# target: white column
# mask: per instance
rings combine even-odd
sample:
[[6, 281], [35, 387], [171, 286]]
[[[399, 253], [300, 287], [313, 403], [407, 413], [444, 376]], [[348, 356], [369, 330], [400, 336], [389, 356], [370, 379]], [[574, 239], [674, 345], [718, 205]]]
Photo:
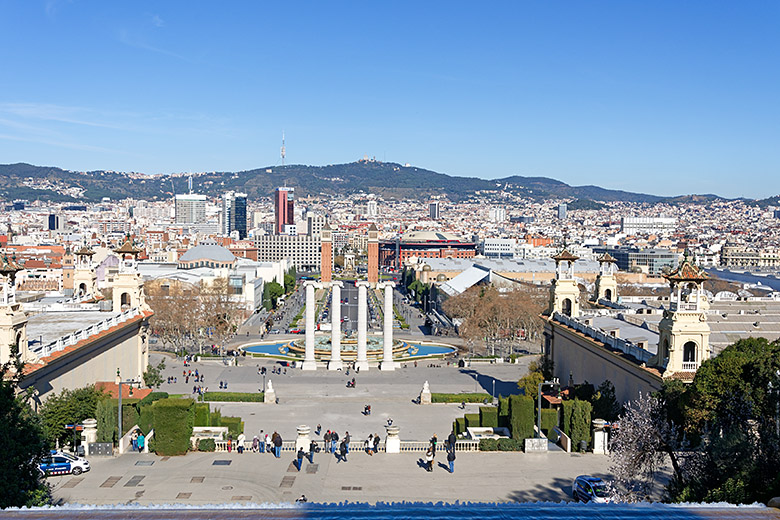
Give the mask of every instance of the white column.
[[393, 306], [393, 288], [395, 284], [392, 282], [385, 282], [384, 284], [380, 284], [379, 287], [384, 289], [384, 310], [383, 308], [384, 318], [383, 345], [383, 357], [380, 366], [380, 370], [385, 371], [391, 371], [395, 369], [395, 364], [393, 361], [393, 321], [394, 317]]
[[341, 326], [341, 290], [342, 282], [338, 281], [331, 282], [332, 289], [331, 306], [332, 327], [331, 342], [331, 359], [328, 365], [328, 370], [339, 370], [343, 368], [343, 363], [341, 359], [340, 352]]
[[357, 350], [357, 359], [355, 363], [356, 369], [363, 370], [368, 370], [367, 349], [367, 294], [368, 282], [362, 281], [357, 283], [358, 291], [358, 327]]
[[316, 370], [316, 365], [314, 352], [315, 342], [315, 292], [316, 284], [313, 282], [305, 282], [306, 297], [305, 320], [305, 358], [302, 365], [302, 370]]

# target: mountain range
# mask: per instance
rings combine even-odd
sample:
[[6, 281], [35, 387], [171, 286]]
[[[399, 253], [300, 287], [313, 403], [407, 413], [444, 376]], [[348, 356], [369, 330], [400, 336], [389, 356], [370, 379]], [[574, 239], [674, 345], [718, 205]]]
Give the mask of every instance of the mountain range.
[[[237, 172], [216, 172], [192, 174], [193, 192], [216, 197], [229, 190], [244, 192], [254, 199], [269, 197], [276, 186], [294, 186], [297, 196], [322, 194], [347, 195], [361, 192], [372, 193], [389, 198], [411, 198], [422, 199], [445, 194], [452, 200], [464, 200], [477, 195], [498, 195], [503, 191], [536, 199], [571, 199], [582, 207], [598, 207], [597, 202], [625, 201], [642, 203], [675, 202], [704, 202], [721, 199], [716, 195], [685, 195], [677, 197], [666, 197], [608, 189], [597, 186], [572, 186], [551, 178], [514, 176], [491, 180], [469, 177], [456, 177], [417, 167], [370, 160], [361, 160], [353, 163], [322, 166], [290, 165], [269, 167]], [[188, 192], [188, 174], [150, 175], [100, 170], [85, 172], [76, 172], [54, 167], [36, 166], [24, 163], [0, 165], [0, 198], [7, 200], [24, 199], [69, 202], [93, 202], [108, 197], [114, 200], [128, 198], [154, 200]]]

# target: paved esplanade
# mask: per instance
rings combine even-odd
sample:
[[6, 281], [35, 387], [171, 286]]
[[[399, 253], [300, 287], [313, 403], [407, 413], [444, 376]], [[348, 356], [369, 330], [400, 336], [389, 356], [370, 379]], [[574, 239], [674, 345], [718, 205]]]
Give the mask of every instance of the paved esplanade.
[[331, 298], [332, 337], [331, 338], [331, 358], [328, 364], [328, 370], [339, 370], [343, 369], [343, 364], [340, 353], [341, 337], [341, 289], [343, 285], [341, 281], [331, 282], [332, 293]]

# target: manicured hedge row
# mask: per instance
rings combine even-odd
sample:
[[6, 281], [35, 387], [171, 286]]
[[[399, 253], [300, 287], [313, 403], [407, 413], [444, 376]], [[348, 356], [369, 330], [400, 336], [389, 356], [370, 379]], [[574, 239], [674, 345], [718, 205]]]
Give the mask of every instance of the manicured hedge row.
[[138, 403], [139, 406], [143, 406], [152, 404], [156, 401], [169, 397], [169, 394], [166, 392], [151, 392]]
[[541, 429], [546, 432], [548, 439], [555, 440], [557, 436], [555, 434], [553, 430], [558, 424], [558, 409], [541, 409]]
[[160, 399], [152, 405], [155, 434], [154, 448], [158, 455], [168, 456], [185, 454], [190, 449], [190, 439], [193, 429], [194, 401], [190, 399], [168, 399]]
[[479, 416], [480, 414], [480, 427], [498, 427], [498, 407], [490, 407], [484, 406], [480, 408]]
[[474, 428], [480, 426], [480, 414], [476, 413], [466, 414], [464, 416], [467, 428]]
[[509, 397], [499, 397], [498, 418], [498, 427], [504, 427], [509, 428], [510, 424], [509, 417]]
[[210, 419], [210, 405], [207, 403], [196, 403], [194, 406], [194, 420], [193, 425], [199, 427], [206, 427], [211, 426]]
[[533, 437], [534, 431], [534, 406], [532, 397], [518, 395], [514, 395], [509, 398], [510, 412], [510, 427], [512, 438], [523, 443], [526, 438]]
[[264, 402], [264, 392], [254, 393], [228, 392], [205, 392], [203, 395], [203, 401], [222, 402]]
[[454, 421], [455, 427], [455, 433], [456, 435], [460, 435], [466, 432], [466, 422], [464, 417], [459, 417]]
[[479, 443], [479, 451], [521, 451], [524, 442], [509, 438], [502, 438], [498, 439], [481, 439]]
[[240, 417], [230, 417], [223, 416], [221, 419], [221, 426], [228, 427], [228, 434], [232, 436], [234, 440], [244, 431], [244, 423]]
[[439, 393], [431, 393], [432, 403], [460, 403], [464, 402], [471, 403], [482, 403], [486, 398], [489, 403], [492, 399], [492, 395], [485, 393], [461, 393], [457, 394]]

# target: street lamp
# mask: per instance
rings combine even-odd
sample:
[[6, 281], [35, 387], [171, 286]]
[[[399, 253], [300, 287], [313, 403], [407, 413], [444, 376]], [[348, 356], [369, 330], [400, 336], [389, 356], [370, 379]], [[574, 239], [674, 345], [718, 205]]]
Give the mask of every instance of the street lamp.
[[123, 435], [122, 432], [122, 385], [127, 385], [130, 387], [130, 391], [129, 395], [132, 396], [132, 389], [136, 384], [140, 388], [141, 382], [133, 380], [122, 381], [119, 368], [117, 370], [116, 382], [118, 386], [118, 437], [117, 435], [118, 446], [121, 455], [121, 439]]
[[538, 401], [537, 422], [537, 426], [538, 434], [541, 438], [541, 431], [542, 433], [541, 424], [541, 404], [542, 388], [544, 385], [548, 385], [559, 386], [559, 379], [554, 377], [552, 381], [544, 381], [538, 384]]

